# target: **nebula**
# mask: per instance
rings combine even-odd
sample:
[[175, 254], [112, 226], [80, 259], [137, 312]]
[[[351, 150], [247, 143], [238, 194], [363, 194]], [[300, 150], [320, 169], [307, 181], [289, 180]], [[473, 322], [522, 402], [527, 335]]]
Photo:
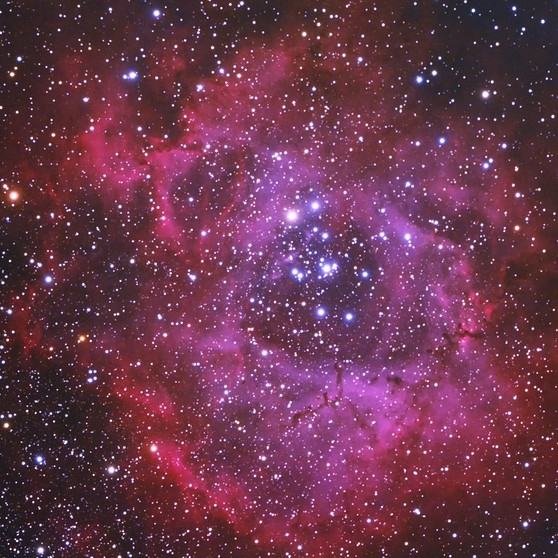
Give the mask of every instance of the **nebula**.
[[552, 557], [558, 545], [556, 347], [558, 290], [555, 96], [556, 6], [428, 2], [212, 2], [116, 2], [5, 5], [1, 168], [2, 188], [2, 400], [0, 407], [2, 462], [1, 556], [372, 557]]

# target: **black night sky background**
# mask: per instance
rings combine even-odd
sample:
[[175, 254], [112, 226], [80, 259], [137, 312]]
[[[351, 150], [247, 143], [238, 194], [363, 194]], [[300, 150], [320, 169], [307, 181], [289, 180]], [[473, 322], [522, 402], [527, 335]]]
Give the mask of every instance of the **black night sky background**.
[[308, 0], [93, 1], [4, 0], [0, 12], [0, 557], [365, 558], [555, 558], [558, 554], [558, 159], [558, 5], [556, 1]]

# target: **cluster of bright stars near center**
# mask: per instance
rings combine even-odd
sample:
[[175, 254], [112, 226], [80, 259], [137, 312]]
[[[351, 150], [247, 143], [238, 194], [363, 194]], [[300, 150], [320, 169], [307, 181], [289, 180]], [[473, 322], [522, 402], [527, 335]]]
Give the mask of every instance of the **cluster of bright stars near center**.
[[[327, 261], [322, 258], [319, 264], [319, 277], [324, 278], [328, 278], [338, 271], [339, 267], [338, 263], [331, 261]], [[285, 211], [285, 221], [290, 224], [293, 225], [300, 220], [300, 212], [295, 209], [289, 209]], [[311, 273], [302, 271], [299, 267], [293, 267], [291, 271], [292, 277], [299, 281], [303, 281]], [[316, 318], [321, 319], [327, 318], [329, 315], [328, 309], [321, 305], [315, 308], [315, 314]], [[351, 323], [355, 319], [355, 315], [353, 311], [347, 311], [343, 313], [343, 320], [347, 323]], [[317, 201], [313, 201], [308, 205], [313, 212], [318, 212], [321, 208], [321, 204]], [[360, 273], [361, 279], [366, 279], [370, 277], [369, 272], [365, 270]], [[328, 233], [322, 233], [322, 237], [325, 241], [329, 237]], [[405, 239], [410, 241], [411, 235], [405, 235]], [[316, 228], [313, 232], [317, 232]]]

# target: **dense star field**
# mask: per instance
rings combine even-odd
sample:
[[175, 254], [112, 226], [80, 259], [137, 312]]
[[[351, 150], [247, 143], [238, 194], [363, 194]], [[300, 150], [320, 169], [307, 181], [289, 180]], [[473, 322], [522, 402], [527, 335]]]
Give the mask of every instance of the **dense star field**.
[[4, 1], [0, 8], [0, 123], [0, 318], [0, 557], [129, 557], [254, 558], [258, 557], [435, 558], [554, 557], [558, 555], [558, 317], [558, 203], [557, 146], [558, 6], [555, 1], [385, 0], [80, 1]]

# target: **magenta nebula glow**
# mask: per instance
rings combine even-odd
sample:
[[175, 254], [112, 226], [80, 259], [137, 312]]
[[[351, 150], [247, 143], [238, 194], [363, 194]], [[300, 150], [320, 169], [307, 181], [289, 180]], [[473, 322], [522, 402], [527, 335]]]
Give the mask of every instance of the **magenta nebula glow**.
[[0, 311], [2, 316], [0, 427], [1, 456], [0, 555], [8, 557], [231, 557], [462, 558], [554, 557], [558, 554], [557, 427], [558, 188], [556, 170], [556, 3], [460, 2], [277, 1], [57, 2], [7, 2], [2, 8], [1, 185]]

